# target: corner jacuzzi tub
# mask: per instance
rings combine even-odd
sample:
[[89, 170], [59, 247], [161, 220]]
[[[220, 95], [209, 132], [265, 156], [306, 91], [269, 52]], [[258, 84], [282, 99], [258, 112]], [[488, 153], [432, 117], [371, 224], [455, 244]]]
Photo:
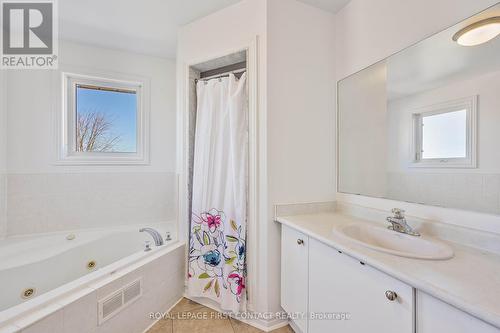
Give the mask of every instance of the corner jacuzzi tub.
[[[117, 228], [112, 230], [68, 232], [37, 236], [16, 237], [0, 240], [0, 326], [18, 317], [22, 317], [23, 313], [49, 304], [52, 300], [92, 284], [100, 279], [107, 278], [121, 269], [146, 259], [151, 256], [159, 256], [159, 252], [167, 254], [169, 250], [177, 245], [175, 229], [174, 224], [167, 223], [152, 225], [146, 225], [159, 231], [165, 240], [167, 234], [171, 235], [172, 240], [165, 241], [165, 245], [156, 247], [151, 236], [144, 232], [139, 232], [140, 226]], [[150, 242], [152, 251], [144, 251], [146, 241]]]

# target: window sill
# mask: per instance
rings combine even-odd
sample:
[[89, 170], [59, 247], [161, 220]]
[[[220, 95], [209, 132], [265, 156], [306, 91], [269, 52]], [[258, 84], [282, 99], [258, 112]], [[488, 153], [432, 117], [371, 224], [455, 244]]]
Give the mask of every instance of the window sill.
[[408, 166], [410, 168], [477, 168], [477, 164], [475, 160], [469, 159], [460, 159], [456, 160], [450, 159], [437, 159], [435, 160], [429, 160], [415, 161], [411, 162]]
[[112, 165], [149, 165], [150, 163], [149, 158], [140, 156], [135, 157], [125, 156], [114, 156], [116, 157], [104, 156], [100, 157], [94, 156], [74, 156], [70, 155], [59, 159], [55, 161], [54, 165], [59, 166], [64, 166], [73, 165], [77, 166], [86, 165], [97, 165], [101, 166]]

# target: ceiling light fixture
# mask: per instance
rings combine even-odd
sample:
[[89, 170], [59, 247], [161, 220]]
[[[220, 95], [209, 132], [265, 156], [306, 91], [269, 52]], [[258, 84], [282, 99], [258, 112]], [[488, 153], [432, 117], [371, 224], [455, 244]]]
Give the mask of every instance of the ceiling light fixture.
[[453, 40], [460, 45], [465, 46], [474, 46], [482, 44], [487, 42], [498, 36], [500, 33], [500, 16], [489, 18], [479, 21], [467, 26], [459, 31], [453, 36]]

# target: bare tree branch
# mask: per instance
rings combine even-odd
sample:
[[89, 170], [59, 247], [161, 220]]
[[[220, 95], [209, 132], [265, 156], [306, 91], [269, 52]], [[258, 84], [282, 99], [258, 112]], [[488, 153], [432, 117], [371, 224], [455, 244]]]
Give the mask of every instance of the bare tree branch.
[[80, 152], [90, 152], [94, 151], [101, 152], [107, 152], [114, 151], [121, 138], [120, 136], [113, 136], [110, 132], [112, 125], [112, 120], [108, 118], [105, 114], [98, 112], [92, 111], [90, 112], [78, 113], [77, 119], [76, 138], [76, 150]]

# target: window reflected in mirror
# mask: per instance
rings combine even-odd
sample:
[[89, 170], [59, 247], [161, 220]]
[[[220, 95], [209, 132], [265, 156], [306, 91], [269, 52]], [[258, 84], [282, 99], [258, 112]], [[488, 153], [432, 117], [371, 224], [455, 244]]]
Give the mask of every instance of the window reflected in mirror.
[[470, 97], [419, 108], [417, 112], [413, 114], [413, 136], [412, 151], [411, 155], [413, 159], [410, 164], [410, 167], [443, 167], [441, 168], [453, 167], [476, 168], [475, 160], [476, 152], [477, 96]]
[[485, 18], [500, 16], [500, 4], [488, 9], [356, 73], [338, 82], [338, 172], [337, 184], [339, 192], [429, 205], [500, 214], [500, 130], [500, 101], [498, 93], [500, 82], [500, 37], [494, 37], [483, 43], [466, 47], [453, 39], [457, 32]]
[[420, 125], [422, 130], [421, 155], [421, 160], [434, 159], [441, 159], [466, 158], [467, 154], [466, 138], [467, 132], [467, 110], [460, 110], [430, 115], [424, 115], [420, 117]]

